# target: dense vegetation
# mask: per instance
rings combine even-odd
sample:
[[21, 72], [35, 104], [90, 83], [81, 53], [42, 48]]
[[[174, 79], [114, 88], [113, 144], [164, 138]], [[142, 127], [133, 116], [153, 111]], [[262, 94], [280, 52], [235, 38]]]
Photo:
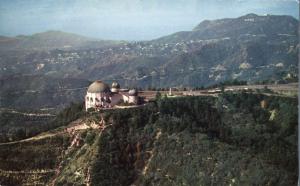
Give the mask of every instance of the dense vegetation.
[[247, 120], [244, 126], [242, 122], [234, 126], [230, 123], [225, 123], [225, 130], [221, 139], [226, 142], [241, 147], [248, 147], [254, 152], [260, 154], [274, 164], [292, 172], [295, 180], [297, 175], [297, 147], [298, 115], [297, 98], [286, 98], [273, 96], [269, 96], [249, 94], [243, 92], [239, 94], [228, 93], [222, 96], [219, 101], [230, 103], [231, 108], [228, 114], [232, 114], [236, 113], [240, 110], [244, 114], [250, 114], [253, 119], [252, 124]]
[[[44, 173], [39, 177], [27, 177], [41, 183], [49, 183], [55, 178], [57, 185], [85, 184], [88, 182], [93, 185], [226, 185], [295, 185], [297, 181], [297, 98], [292, 98], [239, 92], [233, 93], [222, 93], [219, 97], [190, 97], [168, 98], [157, 95], [157, 100], [139, 108], [108, 110], [97, 112], [93, 111], [86, 113], [82, 112], [82, 104], [75, 104], [56, 117], [56, 126], [64, 125], [77, 118], [88, 125], [99, 122], [104, 119], [106, 128], [104, 130], [90, 129], [83, 130], [76, 134], [63, 129], [58, 129], [49, 132], [55, 136], [19, 143], [15, 143], [2, 145], [0, 170], [34, 170], [38, 171], [45, 168], [50, 171]], [[14, 174], [0, 171], [0, 175], [4, 175], [2, 183], [19, 183], [25, 175], [21, 175], [17, 178], [13, 177]], [[34, 162], [28, 162], [27, 168], [23, 160], [33, 158]], [[60, 173], [54, 177], [54, 170], [60, 166]], [[70, 144], [77, 138], [78, 143], [70, 148]], [[48, 148], [50, 143], [51, 149], [47, 156]], [[17, 163], [9, 166], [9, 161]]]
[[[157, 169], [165, 168], [168, 176], [172, 162], [167, 157], [171, 152], [174, 161], [183, 161], [182, 157], [173, 155], [169, 145], [175, 143], [167, 141], [172, 137], [184, 140], [190, 137], [201, 146], [208, 142], [205, 152], [213, 154], [206, 154], [197, 147], [190, 146], [192, 142], [186, 142], [178, 149], [189, 148], [192, 155], [199, 150], [198, 155], [210, 156], [218, 162], [221, 158], [224, 164], [223, 171], [231, 172], [231, 176], [221, 174], [219, 170], [216, 176], [210, 179], [197, 175], [186, 182], [184, 176], [189, 170], [185, 170], [177, 175], [175, 174], [173, 178], [176, 184], [188, 183], [188, 185], [211, 184], [216, 180], [218, 185], [224, 185], [231, 182], [223, 180], [230, 178], [241, 184], [256, 184], [260, 185], [271, 184], [296, 184], [297, 178], [297, 100], [292, 98], [272, 97], [241, 92], [237, 94], [224, 94], [217, 99], [206, 97], [191, 97], [171, 99], [163, 98], [153, 104], [141, 109], [115, 111], [106, 114], [106, 119], [110, 118], [113, 122], [113, 126], [104, 133], [99, 144], [99, 157], [95, 162], [92, 173], [92, 182], [96, 185], [129, 185], [133, 182], [145, 185], [167, 185], [172, 183], [157, 175]], [[200, 170], [207, 170], [206, 175], [212, 170], [219, 169], [212, 164], [205, 164], [206, 167], [201, 167], [197, 166], [189, 169], [192, 174]], [[148, 165], [153, 172], [149, 174], [141, 174], [142, 170], [150, 156], [149, 151], [152, 151], [152, 161]], [[158, 131], [162, 133], [163, 141], [155, 139]], [[182, 171], [178, 168], [174, 170], [174, 166], [171, 171]], [[277, 171], [271, 172], [275, 167]], [[247, 165], [243, 168], [238, 166]], [[230, 167], [235, 167], [232, 171]], [[241, 172], [245, 173], [244, 177]]]

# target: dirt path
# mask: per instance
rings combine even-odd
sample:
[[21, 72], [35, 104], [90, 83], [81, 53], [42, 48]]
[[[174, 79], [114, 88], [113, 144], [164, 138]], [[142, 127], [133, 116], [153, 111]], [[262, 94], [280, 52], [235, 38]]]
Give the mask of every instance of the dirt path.
[[[98, 126], [95, 122], [88, 125], [85, 123], [79, 124], [81, 125], [76, 125], [69, 127], [65, 129], [69, 134], [69, 135], [73, 137], [70, 144], [65, 151], [63, 151], [62, 159], [58, 165], [55, 171], [55, 175], [52, 179], [51, 184], [52, 185], [54, 186], [63, 168], [63, 164], [65, 159], [64, 157], [68, 157], [68, 155], [73, 151], [71, 150], [75, 147], [79, 146], [80, 138], [80, 133], [77, 132], [80, 130], [84, 130], [90, 128], [96, 129], [100, 130], [99, 134], [100, 138], [105, 129], [113, 125], [111, 124], [106, 125], [103, 119], [104, 118], [102, 118], [99, 123]], [[86, 185], [90, 185], [90, 180], [91, 182], [90, 175], [90, 170], [89, 168], [86, 177]]]
[[0, 143], [0, 147], [2, 145], [7, 145], [21, 143], [31, 141], [39, 140], [52, 137], [55, 136], [68, 133], [68, 134], [72, 134], [77, 131], [80, 130], [85, 130], [89, 128], [97, 129], [100, 126], [95, 123], [90, 124], [92, 125], [87, 125], [86, 123], [79, 119], [79, 120], [74, 121], [65, 128], [55, 132], [54, 131], [42, 133], [36, 136], [29, 138], [17, 141], [8, 142], [2, 143]]

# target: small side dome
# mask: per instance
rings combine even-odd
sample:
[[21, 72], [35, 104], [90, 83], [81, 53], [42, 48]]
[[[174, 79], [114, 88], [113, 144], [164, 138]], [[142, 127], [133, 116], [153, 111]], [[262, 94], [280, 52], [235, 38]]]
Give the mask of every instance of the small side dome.
[[114, 88], [119, 89], [120, 87], [119, 83], [115, 82], [112, 83], [112, 88]]
[[93, 82], [88, 88], [87, 92], [90, 93], [109, 93], [110, 91], [110, 89], [108, 85], [103, 82], [99, 80], [98, 80], [94, 82]]
[[129, 92], [129, 96], [137, 96], [138, 95], [138, 91], [135, 89], [131, 89]]

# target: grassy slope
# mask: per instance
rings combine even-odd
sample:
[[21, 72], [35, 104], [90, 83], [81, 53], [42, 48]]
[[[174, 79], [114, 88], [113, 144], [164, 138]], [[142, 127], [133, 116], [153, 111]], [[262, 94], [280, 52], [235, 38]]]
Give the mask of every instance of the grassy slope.
[[61, 157], [61, 154], [64, 149], [64, 147], [67, 142], [65, 137], [61, 135], [55, 137], [45, 138], [23, 142], [4, 145], [0, 145], [0, 183], [6, 185], [18, 185], [33, 184], [42, 185], [46, 183], [55, 173], [55, 169], [57, 164]]

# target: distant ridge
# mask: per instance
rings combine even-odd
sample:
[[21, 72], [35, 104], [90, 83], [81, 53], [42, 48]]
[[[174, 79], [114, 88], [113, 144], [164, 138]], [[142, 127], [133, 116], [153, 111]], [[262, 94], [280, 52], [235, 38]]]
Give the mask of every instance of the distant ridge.
[[119, 42], [115, 41], [112, 41], [90, 38], [76, 34], [59, 31], [50, 30], [45, 32], [39, 33], [34, 34], [29, 36], [23, 35], [19, 35], [15, 37], [10, 37], [0, 36], [0, 50], [28, 50], [32, 49], [37, 50], [62, 49], [74, 48], [89, 47], [101, 47], [111, 45]]
[[215, 39], [227, 37], [238, 38], [247, 34], [252, 35], [263, 35], [267, 37], [271, 37], [275, 36], [280, 33], [297, 36], [298, 20], [291, 16], [281, 15], [264, 15], [262, 16], [251, 13], [237, 18], [229, 18], [213, 20], [207, 20], [203, 21], [199, 24], [191, 31], [178, 32], [152, 41], [158, 42], [162, 42], [171, 43], [183, 41], [202, 39]]

